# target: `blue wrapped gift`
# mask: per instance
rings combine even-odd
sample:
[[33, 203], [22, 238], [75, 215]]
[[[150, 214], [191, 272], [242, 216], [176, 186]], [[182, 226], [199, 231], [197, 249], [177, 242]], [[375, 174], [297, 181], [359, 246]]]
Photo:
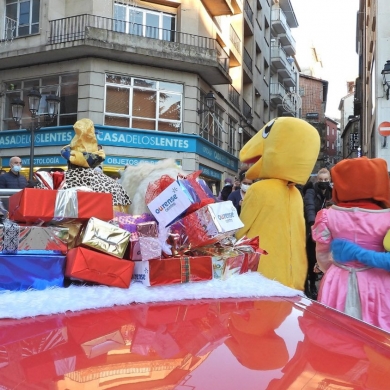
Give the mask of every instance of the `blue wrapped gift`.
[[54, 286], [63, 287], [64, 279], [64, 273], [66, 256], [58, 254], [51, 254], [46, 251], [35, 251], [31, 253], [29, 251], [22, 254], [0, 254], [0, 291], [4, 290], [21, 291], [30, 289], [41, 290]]

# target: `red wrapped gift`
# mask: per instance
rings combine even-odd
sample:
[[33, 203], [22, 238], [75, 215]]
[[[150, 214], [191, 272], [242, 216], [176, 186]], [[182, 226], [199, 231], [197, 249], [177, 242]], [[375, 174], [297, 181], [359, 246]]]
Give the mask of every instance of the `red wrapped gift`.
[[65, 272], [65, 276], [76, 279], [88, 281], [110, 286], [125, 288], [129, 288], [134, 266], [134, 262], [122, 260], [107, 254], [98, 252], [81, 247], [77, 247], [69, 251], [67, 255], [66, 267]]
[[145, 285], [149, 286], [164, 285], [193, 282], [212, 280], [213, 276], [213, 269], [211, 256], [195, 256], [197, 257], [181, 256], [183, 257], [160, 259], [162, 260], [152, 260], [134, 263], [133, 281], [140, 282]]
[[241, 268], [240, 274], [245, 273], [250, 271], [257, 272], [261, 254], [262, 255], [267, 255], [268, 253], [264, 250], [259, 247], [259, 236], [250, 239], [245, 236], [239, 240], [235, 243], [234, 247], [241, 252], [245, 254], [244, 261]]
[[52, 190], [30, 188], [26, 188], [9, 197], [9, 219], [22, 222], [35, 222], [39, 221], [48, 222], [54, 220], [66, 220], [70, 219], [85, 220], [95, 217], [105, 221], [111, 220], [114, 216], [112, 202], [112, 194], [80, 191], [74, 189], [58, 191]]

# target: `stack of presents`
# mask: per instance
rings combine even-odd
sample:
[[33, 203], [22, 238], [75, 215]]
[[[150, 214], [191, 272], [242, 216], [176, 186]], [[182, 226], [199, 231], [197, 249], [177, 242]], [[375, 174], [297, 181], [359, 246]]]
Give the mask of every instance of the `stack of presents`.
[[64, 287], [72, 283], [99, 284], [129, 289], [131, 282], [139, 282], [147, 286], [204, 281], [216, 278], [224, 280], [232, 275], [257, 270], [260, 254], [264, 253], [259, 247], [259, 238], [235, 240], [234, 233], [243, 226], [231, 201], [217, 202], [206, 183], [198, 177], [199, 171], [185, 177], [174, 179], [166, 175], [149, 185], [145, 200], [150, 212], [140, 215], [132, 215], [113, 211], [112, 194], [91, 192], [85, 187], [62, 190], [27, 188], [10, 197], [8, 218], [3, 218], [0, 225], [0, 290], [12, 290], [43, 289], [54, 286]]

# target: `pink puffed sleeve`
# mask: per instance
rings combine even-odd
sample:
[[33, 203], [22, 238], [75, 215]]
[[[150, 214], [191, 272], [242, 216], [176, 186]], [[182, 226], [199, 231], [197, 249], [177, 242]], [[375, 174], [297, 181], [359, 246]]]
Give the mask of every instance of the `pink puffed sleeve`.
[[328, 227], [328, 214], [327, 216], [328, 209], [322, 209], [317, 213], [316, 218], [313, 225], [311, 229], [311, 235], [313, 239], [316, 243], [316, 251], [321, 253], [330, 251], [330, 244], [332, 240], [332, 236]]

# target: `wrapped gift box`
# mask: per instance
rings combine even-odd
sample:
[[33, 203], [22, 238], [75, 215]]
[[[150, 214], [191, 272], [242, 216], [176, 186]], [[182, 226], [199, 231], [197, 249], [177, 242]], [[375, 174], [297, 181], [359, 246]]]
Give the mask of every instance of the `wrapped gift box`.
[[152, 260], [134, 263], [133, 281], [140, 282], [145, 285], [150, 286], [176, 284], [211, 280], [213, 276], [212, 261], [211, 256], [205, 256], [191, 257], [184, 256], [176, 258], [170, 258], [158, 260]]
[[137, 224], [147, 222], [155, 221], [155, 218], [150, 214], [146, 213], [138, 215], [132, 215], [125, 213], [119, 212], [115, 212], [114, 221], [116, 221], [117, 222], [119, 227], [126, 230], [131, 233], [135, 233], [137, 230]]
[[137, 224], [137, 230], [139, 245], [140, 254], [143, 261], [160, 258], [162, 250], [161, 245], [158, 238], [158, 229], [157, 225], [155, 221], [151, 221]]
[[171, 233], [177, 237], [176, 243], [180, 246], [180, 251], [184, 249], [195, 248], [213, 244], [220, 241], [226, 237], [234, 235], [243, 225], [238, 215], [236, 210], [231, 201], [227, 201], [209, 204], [177, 221], [171, 227]]
[[63, 287], [65, 262], [66, 258], [65, 255], [48, 254], [46, 251], [34, 251], [34, 254], [25, 253], [21, 254], [4, 254], [0, 255], [0, 290], [23, 290], [32, 289], [41, 290], [55, 286]]
[[245, 260], [245, 254], [239, 251], [232, 248], [216, 247], [208, 247], [206, 248], [201, 248], [195, 251], [196, 254], [203, 255], [208, 255], [212, 256], [213, 270], [213, 278], [216, 279], [226, 280], [233, 275], [237, 275], [240, 274]]
[[69, 251], [67, 255], [65, 274], [67, 277], [101, 284], [111, 286], [123, 288], [129, 288], [134, 266], [133, 262], [125, 260], [121, 260], [113, 256], [81, 247], [77, 247]]
[[80, 244], [87, 247], [106, 253], [119, 258], [123, 258], [124, 254], [129, 242], [130, 233], [129, 232], [114, 225], [96, 218], [90, 218], [83, 231]]
[[50, 226], [31, 226], [19, 225], [11, 221], [6, 221], [2, 224], [0, 224], [0, 252], [7, 253], [16, 253], [22, 251], [41, 250], [45, 250], [57, 253], [66, 254], [68, 248], [69, 228]]
[[193, 199], [185, 187], [179, 185], [179, 184], [176, 180], [171, 184], [151, 201], [147, 205], [150, 211], [161, 226], [167, 226], [179, 217], [185, 213], [188, 208], [192, 205]]
[[74, 189], [64, 190], [51, 190], [30, 188], [26, 188], [21, 191], [13, 195], [9, 199], [9, 219], [21, 222], [34, 222], [41, 221], [45, 222], [66, 220], [70, 219], [87, 220], [92, 217], [107, 221], [113, 219], [113, 212], [112, 195], [108, 193], [102, 193], [79, 191]]

